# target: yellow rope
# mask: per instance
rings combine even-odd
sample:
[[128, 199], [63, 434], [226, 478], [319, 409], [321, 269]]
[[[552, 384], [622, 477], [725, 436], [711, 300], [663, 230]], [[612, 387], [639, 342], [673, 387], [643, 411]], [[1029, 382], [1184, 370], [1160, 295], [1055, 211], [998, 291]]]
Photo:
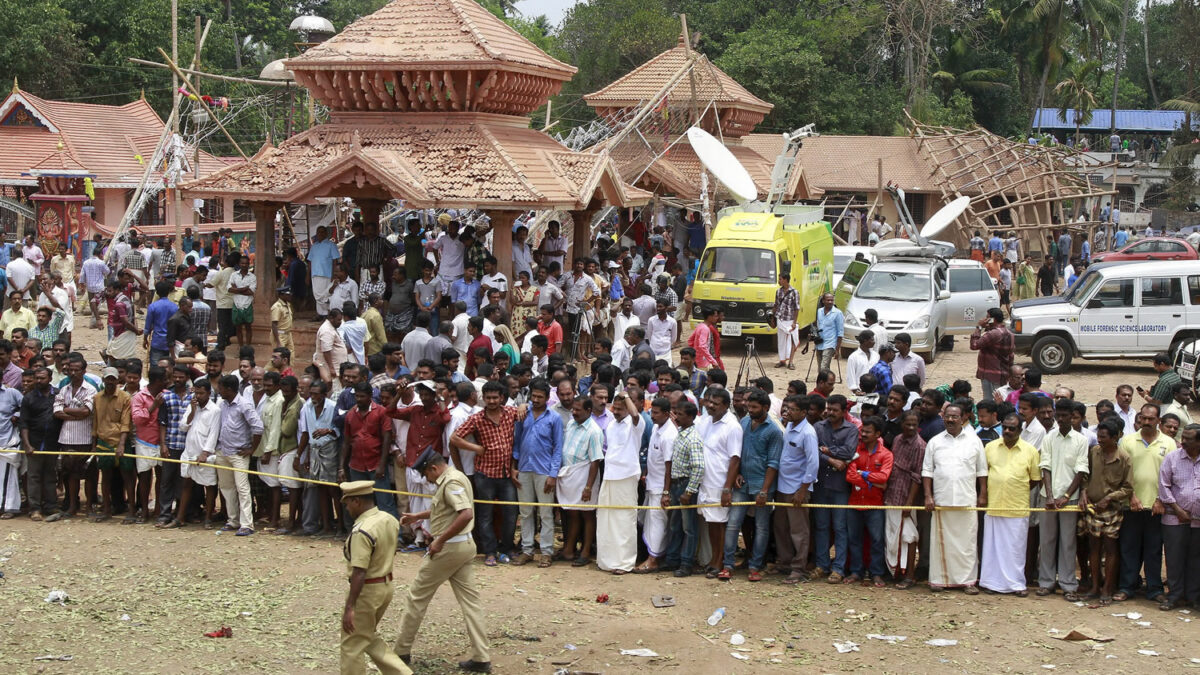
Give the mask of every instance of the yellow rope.
[[[680, 510], [723, 506], [719, 503], [708, 503], [670, 506], [571, 504], [556, 503], [488, 500], [475, 499], [475, 503], [505, 506], [532, 506], [536, 507], [555, 506], [571, 509], [663, 510]], [[158, 456], [152, 457], [125, 453], [126, 457], [158, 462], [162, 462], [239, 472], [248, 474], [329, 487], [338, 487], [338, 483], [240, 468]], [[1014, 512], [1023, 514], [1042, 511], [1079, 511], [1078, 506], [1066, 506], [1057, 510], [1042, 508], [955, 506], [936, 506], [935, 511], [957, 511]], [[862, 505], [815, 504], [806, 502], [801, 508], [873, 510], [924, 511], [922, 506]], [[59, 452], [37, 451], [26, 453], [20, 450], [0, 448], [0, 454], [27, 454], [99, 457], [116, 457], [115, 453], [93, 452]], [[431, 494], [375, 488], [375, 492], [401, 496], [429, 498]], [[787, 508], [796, 508], [792, 502], [766, 502], [767, 506]], [[757, 506], [757, 501], [731, 502], [731, 506]]]

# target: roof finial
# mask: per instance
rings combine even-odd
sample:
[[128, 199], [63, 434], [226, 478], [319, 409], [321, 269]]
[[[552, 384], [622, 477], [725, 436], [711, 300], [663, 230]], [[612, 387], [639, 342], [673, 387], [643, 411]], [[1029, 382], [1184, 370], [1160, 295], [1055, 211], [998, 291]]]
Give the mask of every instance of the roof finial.
[[143, 86], [140, 91], [140, 100], [142, 101], [146, 101], [145, 91]]
[[19, 87], [18, 80], [16, 76], [14, 76], [13, 83], [12, 92], [14, 93], [19, 91]]

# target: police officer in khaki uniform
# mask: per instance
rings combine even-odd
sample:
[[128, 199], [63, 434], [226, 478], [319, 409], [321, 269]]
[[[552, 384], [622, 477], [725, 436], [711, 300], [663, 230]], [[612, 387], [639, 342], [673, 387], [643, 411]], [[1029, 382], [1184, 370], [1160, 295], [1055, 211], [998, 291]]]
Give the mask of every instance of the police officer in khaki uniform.
[[479, 594], [473, 582], [473, 561], [476, 555], [476, 546], [470, 534], [474, 525], [473, 492], [469, 479], [462, 473], [448, 465], [442, 455], [429, 447], [417, 459], [413, 467], [436, 487], [430, 510], [419, 513], [404, 513], [400, 522], [407, 524], [428, 519], [433, 537], [404, 603], [400, 632], [394, 650], [406, 663], [410, 662], [412, 645], [432, 597], [442, 583], [449, 581], [462, 610], [468, 635], [472, 645], [472, 658], [458, 663], [461, 669], [472, 672], [489, 673], [491, 668]]
[[376, 508], [373, 481], [356, 481], [340, 483], [346, 510], [355, 521], [353, 528], [344, 545], [344, 554], [347, 560], [350, 586], [343, 615], [340, 665], [341, 675], [365, 675], [366, 664], [362, 657], [364, 653], [370, 656], [380, 672], [386, 675], [411, 675], [412, 671], [388, 646], [378, 632], [378, 626], [393, 597], [393, 560], [400, 526], [394, 517]]

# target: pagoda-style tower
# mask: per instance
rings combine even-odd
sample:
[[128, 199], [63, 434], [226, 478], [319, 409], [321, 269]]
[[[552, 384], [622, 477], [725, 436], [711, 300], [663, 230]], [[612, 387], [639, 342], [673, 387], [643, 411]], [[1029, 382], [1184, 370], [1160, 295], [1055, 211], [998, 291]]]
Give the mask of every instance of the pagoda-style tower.
[[26, 174], [38, 180], [38, 190], [28, 198], [36, 204], [36, 225], [38, 242], [48, 258], [56, 254], [59, 249], [64, 246], [78, 258], [81, 253], [81, 243], [87, 236], [83, 207], [90, 199], [88, 181], [96, 177], [60, 141], [56, 150], [34, 165]]

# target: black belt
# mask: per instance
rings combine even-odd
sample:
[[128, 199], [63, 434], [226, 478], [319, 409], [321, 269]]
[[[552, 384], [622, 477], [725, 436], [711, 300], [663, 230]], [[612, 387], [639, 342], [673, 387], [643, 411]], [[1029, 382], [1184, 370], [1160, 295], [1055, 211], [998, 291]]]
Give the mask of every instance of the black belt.
[[364, 584], [371, 584], [388, 582], [393, 580], [393, 573], [389, 573], [385, 576], [364, 579]]

